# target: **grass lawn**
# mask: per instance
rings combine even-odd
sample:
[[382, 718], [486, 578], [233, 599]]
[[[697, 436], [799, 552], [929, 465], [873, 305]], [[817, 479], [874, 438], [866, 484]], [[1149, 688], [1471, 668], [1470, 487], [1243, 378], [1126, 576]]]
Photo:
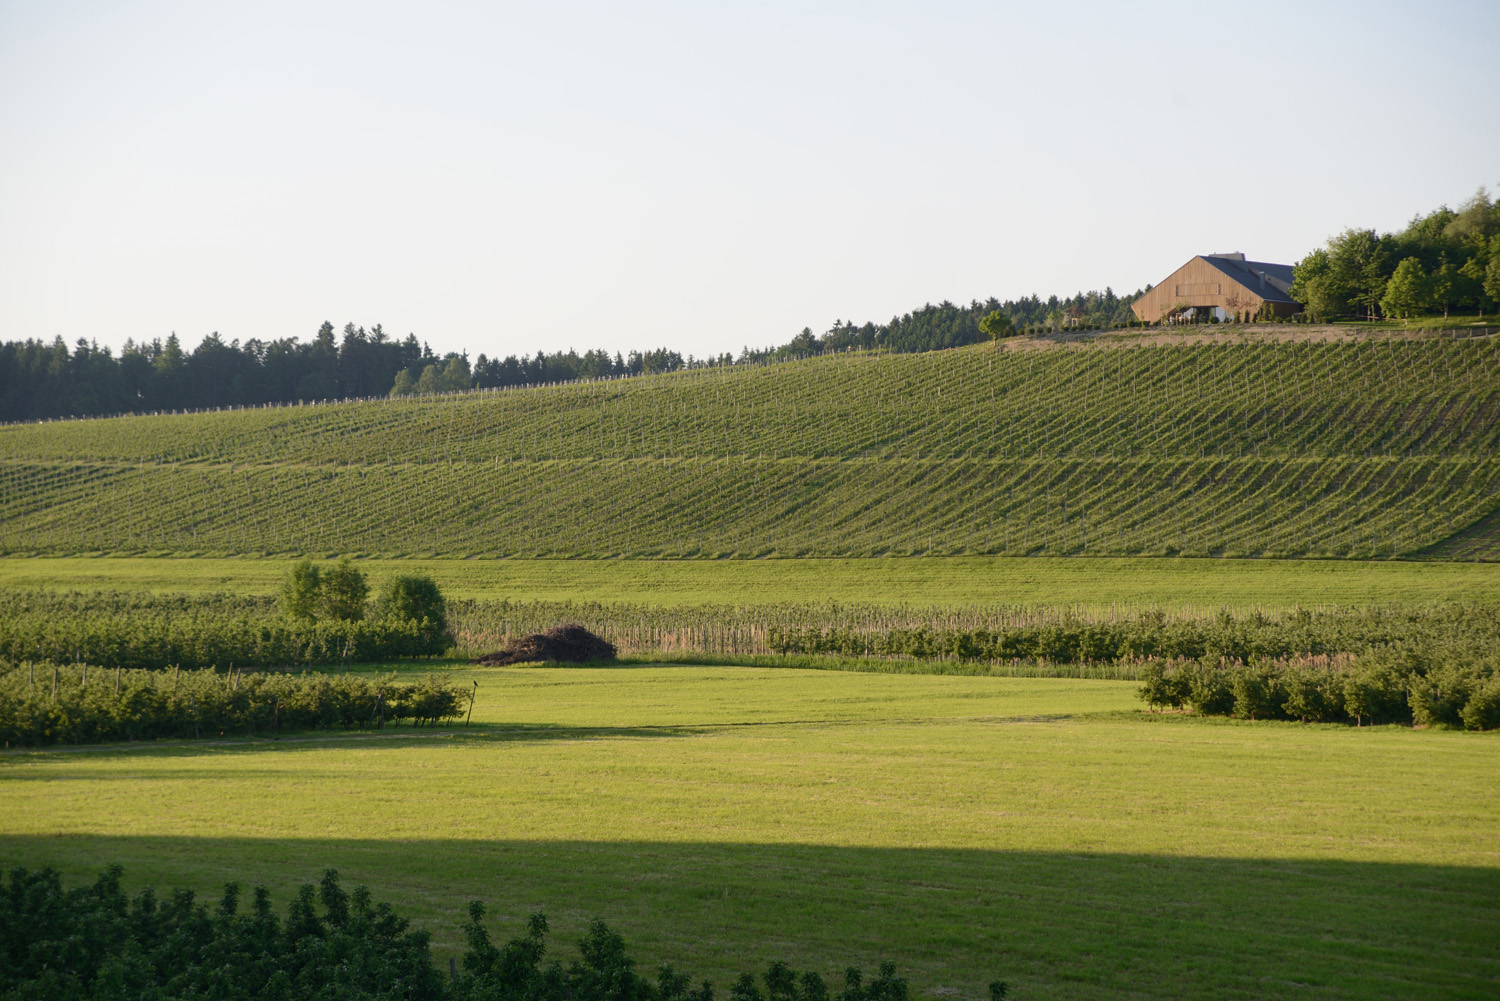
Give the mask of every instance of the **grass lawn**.
[[440, 957], [453, 953], [464, 902], [486, 899], [495, 936], [518, 934], [527, 913], [546, 910], [563, 954], [595, 915], [622, 931], [646, 970], [665, 960], [727, 989], [736, 973], [781, 958], [841, 980], [842, 965], [894, 960], [920, 996], [981, 999], [991, 978], [1007, 979], [1020, 998], [1495, 997], [1500, 977], [1500, 735], [1249, 723], [1139, 714], [1131, 683], [865, 674], [727, 667], [643, 666], [619, 669], [479, 669], [475, 726], [442, 732], [7, 753], [0, 760], [0, 854], [8, 864], [55, 865], [77, 880], [119, 860], [132, 884], [189, 885], [209, 894], [228, 878], [270, 885], [283, 911], [293, 886], [333, 866], [432, 930]]
[[[1445, 600], [1494, 600], [1500, 597], [1500, 564], [1460, 563], [1089, 558], [937, 557], [913, 558], [758, 560], [360, 560], [373, 585], [397, 573], [430, 573], [452, 598], [625, 602], [666, 605], [827, 600], [945, 605], [987, 603], [1107, 606], [1111, 604], [1240, 608], [1418, 603]], [[98, 558], [0, 558], [0, 588], [22, 588], [271, 594], [279, 588], [293, 560], [270, 558]]]

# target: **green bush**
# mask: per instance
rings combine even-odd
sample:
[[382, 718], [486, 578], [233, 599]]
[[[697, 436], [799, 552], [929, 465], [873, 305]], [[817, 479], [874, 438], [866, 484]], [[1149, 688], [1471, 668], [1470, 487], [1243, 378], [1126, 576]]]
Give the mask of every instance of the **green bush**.
[[1282, 705], [1286, 702], [1286, 694], [1279, 677], [1264, 667], [1238, 665], [1230, 672], [1230, 686], [1234, 701], [1232, 713], [1237, 718], [1254, 720], [1280, 718]]
[[1408, 695], [1415, 725], [1460, 728], [1464, 725], [1462, 711], [1469, 701], [1476, 679], [1457, 665], [1441, 668], [1410, 680]]
[[1146, 663], [1142, 669], [1140, 697], [1152, 708], [1180, 708], [1189, 703], [1192, 692], [1189, 675], [1178, 663], [1155, 659]]
[[1343, 679], [1333, 671], [1298, 665], [1287, 670], [1281, 676], [1281, 687], [1286, 697], [1280, 708], [1285, 716], [1304, 722], [1341, 722], [1346, 718]]
[[1470, 730], [1487, 730], [1500, 729], [1500, 676], [1495, 676], [1474, 687], [1460, 714], [1463, 726]]
[[1196, 712], [1208, 715], [1229, 715], [1234, 709], [1237, 701], [1230, 674], [1216, 661], [1204, 660], [1194, 665], [1189, 678], [1189, 703]]
[[1363, 664], [1357, 671], [1346, 676], [1343, 681], [1344, 711], [1360, 726], [1367, 721], [1373, 724], [1393, 722], [1410, 722], [1411, 716], [1404, 679], [1398, 670], [1388, 664], [1375, 662]]

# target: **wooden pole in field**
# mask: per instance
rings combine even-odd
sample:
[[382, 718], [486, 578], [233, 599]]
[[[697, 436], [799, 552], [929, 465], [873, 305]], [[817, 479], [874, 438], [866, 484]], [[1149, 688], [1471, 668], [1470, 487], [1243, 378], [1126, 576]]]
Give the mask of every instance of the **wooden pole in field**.
[[477, 695], [477, 680], [473, 684], [473, 689], [471, 692], [471, 700], [466, 719], [465, 726], [467, 727], [472, 717], [472, 711], [475, 698]]

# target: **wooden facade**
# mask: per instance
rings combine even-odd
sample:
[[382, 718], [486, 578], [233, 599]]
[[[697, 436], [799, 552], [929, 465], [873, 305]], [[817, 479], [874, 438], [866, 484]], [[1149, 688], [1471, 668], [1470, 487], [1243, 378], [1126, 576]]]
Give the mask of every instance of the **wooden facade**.
[[1290, 316], [1302, 308], [1290, 296], [1291, 266], [1246, 261], [1242, 253], [1196, 256], [1148, 291], [1131, 306], [1137, 318], [1150, 323], [1177, 322], [1187, 310], [1203, 311], [1217, 308], [1235, 319], [1247, 321], [1265, 316], [1268, 312], [1280, 317]]

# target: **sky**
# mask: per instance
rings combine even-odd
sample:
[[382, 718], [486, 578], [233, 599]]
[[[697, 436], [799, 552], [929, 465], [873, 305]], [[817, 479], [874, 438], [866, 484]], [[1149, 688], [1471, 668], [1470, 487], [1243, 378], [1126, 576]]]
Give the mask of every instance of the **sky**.
[[1500, 3], [1472, 2], [1251, 3], [683, 2], [408, 3], [0, 0], [0, 340], [87, 338], [109, 346], [178, 334], [188, 348], [213, 331], [228, 339], [312, 337], [323, 320], [414, 334], [441, 354], [669, 348], [698, 357], [785, 342], [805, 326], [821, 333], [836, 320], [882, 321], [928, 303], [1141, 288], [1196, 254], [1243, 250], [1251, 259], [1291, 263], [1347, 226], [1397, 230], [1414, 216], [1500, 186], [1493, 40], [1500, 35]]

